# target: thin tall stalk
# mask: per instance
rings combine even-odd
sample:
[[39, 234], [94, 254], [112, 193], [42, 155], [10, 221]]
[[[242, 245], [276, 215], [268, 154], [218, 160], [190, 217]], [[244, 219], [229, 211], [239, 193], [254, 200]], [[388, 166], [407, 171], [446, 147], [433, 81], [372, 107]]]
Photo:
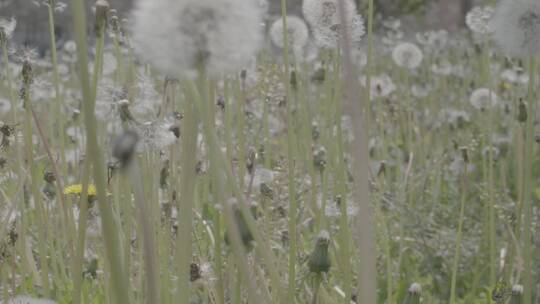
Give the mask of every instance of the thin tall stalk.
[[[343, 68], [345, 92], [345, 114], [350, 112], [354, 137], [352, 145], [352, 154], [357, 157], [353, 160], [354, 176], [354, 185], [353, 196], [359, 208], [356, 231], [360, 256], [358, 272], [358, 289], [360, 304], [375, 304], [377, 300], [377, 285], [376, 252], [374, 236], [374, 226], [373, 209], [370, 202], [369, 179], [369, 165], [368, 124], [367, 120], [370, 102], [370, 83], [373, 35], [372, 31], [373, 19], [373, 0], [369, 0], [368, 7], [368, 66], [366, 88], [363, 102], [356, 101], [354, 96], [359, 96], [356, 91], [355, 75], [352, 63], [350, 34], [347, 26], [341, 26], [341, 34], [343, 38]], [[339, 0], [339, 12], [343, 23], [347, 21], [344, 0]]]
[[122, 253], [118, 231], [114, 221], [112, 209], [107, 200], [106, 193], [106, 187], [105, 168], [101, 152], [98, 145], [97, 130], [97, 124], [94, 111], [95, 103], [94, 97], [96, 93], [92, 93], [88, 65], [86, 25], [86, 15], [84, 6], [82, 0], [72, 0], [72, 10], [74, 33], [77, 45], [77, 54], [83, 100], [83, 106], [84, 122], [87, 133], [87, 142], [88, 156], [91, 162], [93, 169], [93, 174], [96, 185], [97, 197], [102, 223], [102, 229], [108, 263], [111, 271], [110, 275], [111, 287], [113, 294], [114, 303], [130, 303], [128, 292], [128, 287], [129, 283], [122, 259]]

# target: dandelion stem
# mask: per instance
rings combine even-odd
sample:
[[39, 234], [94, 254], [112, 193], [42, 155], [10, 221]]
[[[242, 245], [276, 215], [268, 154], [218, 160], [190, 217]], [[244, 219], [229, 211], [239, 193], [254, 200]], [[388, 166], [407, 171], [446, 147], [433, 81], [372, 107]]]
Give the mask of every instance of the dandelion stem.
[[130, 303], [128, 292], [128, 287], [129, 283], [122, 259], [122, 253], [119, 241], [118, 229], [115, 225], [111, 206], [108, 203], [106, 196], [106, 189], [105, 168], [100, 149], [98, 145], [97, 130], [97, 124], [94, 109], [95, 104], [94, 97], [96, 92], [92, 93], [90, 79], [88, 71], [87, 39], [86, 30], [86, 14], [82, 0], [72, 0], [72, 11], [75, 36], [77, 44], [77, 51], [78, 63], [83, 100], [83, 108], [84, 118], [87, 134], [87, 138], [88, 156], [92, 164], [94, 178], [96, 185], [97, 197], [102, 223], [103, 236], [105, 243], [107, 258], [111, 271], [110, 275], [112, 284], [113, 298], [115, 303]]

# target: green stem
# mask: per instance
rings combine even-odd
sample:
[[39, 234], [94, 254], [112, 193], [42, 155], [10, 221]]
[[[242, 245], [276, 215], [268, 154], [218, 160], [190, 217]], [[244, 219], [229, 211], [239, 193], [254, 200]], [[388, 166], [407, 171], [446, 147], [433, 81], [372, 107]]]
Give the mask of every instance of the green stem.
[[100, 149], [98, 145], [97, 128], [97, 124], [94, 111], [95, 103], [94, 97], [96, 92], [92, 93], [91, 85], [88, 70], [88, 65], [86, 25], [86, 14], [82, 0], [72, 0], [72, 13], [74, 26], [74, 30], [77, 46], [78, 66], [80, 70], [80, 77], [83, 100], [83, 105], [84, 121], [87, 133], [87, 146], [89, 154], [88, 156], [93, 167], [93, 173], [97, 191], [97, 197], [102, 223], [102, 233], [104, 240], [107, 258], [111, 271], [110, 275], [111, 277], [112, 289], [115, 303], [130, 303], [128, 292], [128, 288], [129, 282], [122, 258], [123, 254], [120, 246], [118, 230], [115, 224], [111, 207], [108, 202], [106, 195], [106, 180], [105, 168]]
[[452, 269], [451, 284], [450, 299], [449, 304], [454, 304], [455, 303], [457, 275], [458, 268], [460, 255], [461, 251], [461, 247], [463, 227], [465, 207], [466, 202], [467, 198], [467, 184], [468, 186], [467, 177], [468, 163], [466, 163], [464, 171], [462, 174], [460, 210], [458, 222], [458, 227], [456, 239], [455, 251]]
[[179, 304], [186, 304], [190, 303], [190, 285], [189, 281], [190, 275], [190, 267], [192, 256], [192, 215], [195, 202], [195, 195], [194, 191], [196, 178], [194, 178], [196, 167], [197, 133], [197, 119], [192, 102], [193, 98], [184, 101], [184, 115], [182, 129], [182, 151], [181, 160], [182, 170], [180, 182], [181, 195], [180, 199], [179, 226], [177, 240], [179, 275], [178, 281], [179, 283]]

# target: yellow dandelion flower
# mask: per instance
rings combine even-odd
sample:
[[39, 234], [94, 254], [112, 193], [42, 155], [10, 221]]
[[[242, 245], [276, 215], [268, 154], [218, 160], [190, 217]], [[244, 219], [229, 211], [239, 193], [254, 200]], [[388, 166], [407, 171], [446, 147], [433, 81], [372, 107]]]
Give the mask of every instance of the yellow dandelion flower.
[[[73, 184], [75, 185], [66, 186], [68, 187], [64, 188], [64, 194], [68, 195], [71, 194], [81, 195], [82, 191], [82, 184]], [[96, 187], [93, 185], [88, 185], [88, 197], [95, 197], [97, 192], [96, 191]]]

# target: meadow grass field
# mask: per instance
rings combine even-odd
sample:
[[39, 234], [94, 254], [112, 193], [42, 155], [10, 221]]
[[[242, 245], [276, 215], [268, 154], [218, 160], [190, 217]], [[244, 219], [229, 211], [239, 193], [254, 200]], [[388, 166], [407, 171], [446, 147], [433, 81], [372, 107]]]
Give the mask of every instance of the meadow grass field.
[[[303, 0], [302, 15], [289, 15], [282, 0], [282, 16], [267, 15], [264, 0], [139, 0], [132, 12], [118, 12], [104, 0], [97, 0], [90, 15], [85, 13], [83, 1], [38, 0], [35, 4], [48, 11], [51, 47], [45, 54], [12, 42], [18, 20], [0, 14], [0, 304], [249, 303], [525, 304], [540, 303], [539, 225], [540, 173], [538, 165], [537, 56], [540, 51], [540, 4], [535, 0], [501, 0], [494, 6], [478, 6], [467, 14], [466, 27], [456, 33], [437, 30], [411, 32], [397, 19], [380, 18], [369, 0], [363, 12], [350, 0]], [[55, 39], [55, 17], [61, 13], [72, 16], [74, 36], [68, 41]]]

